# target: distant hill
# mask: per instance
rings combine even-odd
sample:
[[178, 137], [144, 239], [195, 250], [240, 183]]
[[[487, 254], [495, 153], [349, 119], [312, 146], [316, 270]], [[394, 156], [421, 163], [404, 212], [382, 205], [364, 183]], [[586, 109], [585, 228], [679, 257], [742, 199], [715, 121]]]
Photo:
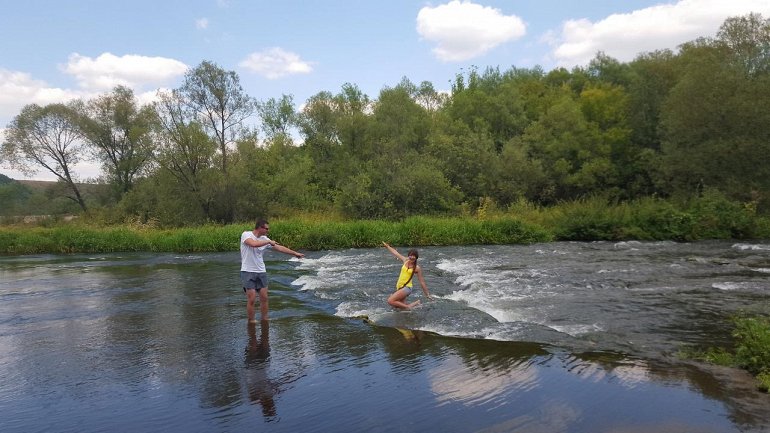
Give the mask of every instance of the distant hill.
[[[57, 181], [29, 180], [16, 180], [0, 173], [0, 185], [5, 185], [17, 183], [32, 192], [43, 193], [53, 188], [68, 188]], [[78, 183], [78, 189], [84, 194], [88, 195], [104, 193], [108, 187], [108, 185], [91, 183]]]
[[16, 180], [21, 184], [26, 186], [34, 190], [45, 190], [51, 187], [56, 185], [58, 183], [55, 181], [50, 181], [28, 180]]

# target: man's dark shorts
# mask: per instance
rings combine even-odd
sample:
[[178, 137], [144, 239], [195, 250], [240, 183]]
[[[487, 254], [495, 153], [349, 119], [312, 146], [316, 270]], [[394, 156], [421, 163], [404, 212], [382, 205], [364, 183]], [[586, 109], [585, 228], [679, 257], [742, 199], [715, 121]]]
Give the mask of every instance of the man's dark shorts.
[[268, 280], [267, 273], [261, 273], [241, 271], [240, 275], [244, 292], [249, 289], [253, 289], [257, 291], [265, 287], [268, 287]]

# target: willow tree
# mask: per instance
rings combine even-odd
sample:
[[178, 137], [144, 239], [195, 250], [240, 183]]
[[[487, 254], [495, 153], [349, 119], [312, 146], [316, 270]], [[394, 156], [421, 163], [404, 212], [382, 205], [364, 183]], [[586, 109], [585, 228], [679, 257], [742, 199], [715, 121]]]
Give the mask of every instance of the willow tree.
[[14, 167], [27, 174], [34, 174], [42, 169], [52, 174], [60, 181], [66, 184], [72, 195], [67, 197], [79, 205], [82, 210], [86, 211], [86, 204], [76, 182], [77, 178], [72, 168], [86, 156], [85, 147], [78, 124], [78, 112], [83, 102], [76, 101], [68, 104], [51, 104], [43, 107], [33, 104], [25, 106], [9, 125], [5, 133], [6, 138], [2, 145], [3, 158]]
[[238, 75], [233, 71], [226, 71], [211, 61], [203, 61], [201, 64], [187, 72], [181, 87], [178, 91], [186, 103], [217, 144], [221, 155], [221, 170], [225, 175], [228, 171], [228, 157], [229, 147], [235, 143], [246, 134], [244, 121], [255, 113], [256, 107], [254, 100], [246, 94], [241, 85]]
[[154, 143], [150, 134], [155, 114], [150, 106], [139, 106], [132, 90], [123, 86], [117, 86], [111, 93], [102, 95], [88, 102], [81, 120], [81, 129], [84, 137], [92, 147], [97, 158], [101, 160], [108, 180], [114, 187], [119, 197], [131, 190], [136, 177], [149, 165], [154, 149]]
[[182, 190], [184, 198], [190, 198], [198, 204], [205, 219], [213, 219], [211, 208], [213, 203], [212, 178], [212, 171], [216, 170], [214, 166], [214, 158], [217, 147], [215, 142], [206, 134], [202, 125], [195, 118], [191, 118], [188, 114], [178, 92], [160, 93], [158, 100], [154, 105], [156, 116], [156, 132], [155, 137], [157, 144], [156, 160], [160, 168], [172, 176]]

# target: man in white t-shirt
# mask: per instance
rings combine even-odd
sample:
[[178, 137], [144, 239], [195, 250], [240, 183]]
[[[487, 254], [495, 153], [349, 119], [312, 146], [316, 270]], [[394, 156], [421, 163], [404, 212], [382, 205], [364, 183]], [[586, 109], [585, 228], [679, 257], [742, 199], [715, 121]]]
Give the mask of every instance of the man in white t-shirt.
[[247, 297], [247, 315], [249, 324], [256, 324], [254, 303], [259, 292], [261, 320], [268, 320], [268, 278], [262, 254], [268, 249], [273, 249], [279, 252], [299, 258], [305, 257], [304, 255], [281, 245], [267, 237], [269, 229], [269, 222], [264, 219], [258, 219], [254, 230], [242, 232], [240, 244], [241, 262], [241, 269], [240, 273], [243, 289]]

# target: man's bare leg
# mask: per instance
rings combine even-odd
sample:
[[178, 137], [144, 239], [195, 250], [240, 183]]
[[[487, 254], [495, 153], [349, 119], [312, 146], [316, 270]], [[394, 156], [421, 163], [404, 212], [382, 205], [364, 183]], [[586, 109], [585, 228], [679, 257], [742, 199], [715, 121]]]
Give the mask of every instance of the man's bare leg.
[[247, 301], [247, 313], [248, 323], [252, 324], [256, 324], [255, 315], [255, 306], [254, 304], [256, 300], [257, 295], [256, 290], [252, 289], [246, 289]]
[[263, 321], [268, 321], [268, 305], [269, 304], [268, 297], [268, 289], [269, 288], [265, 287], [259, 290], [260, 307], [261, 319]]

